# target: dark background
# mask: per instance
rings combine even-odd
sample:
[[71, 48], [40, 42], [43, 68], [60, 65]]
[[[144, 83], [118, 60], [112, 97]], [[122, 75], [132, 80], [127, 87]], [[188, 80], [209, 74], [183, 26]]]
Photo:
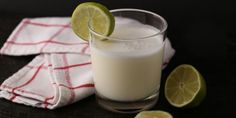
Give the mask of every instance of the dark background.
[[[235, 77], [236, 69], [236, 5], [233, 0], [128, 0], [95, 0], [105, 5], [110, 9], [121, 8], [138, 8], [152, 11], [161, 15], [168, 21], [168, 36], [170, 39], [174, 48], [176, 49], [176, 53], [168, 67], [163, 72], [160, 99], [157, 104], [153, 109], [165, 110], [173, 114], [174, 118], [208, 118], [212, 117], [217, 118], [224, 118], [228, 117], [232, 118], [236, 117], [235, 111], [236, 103], [236, 75]], [[62, 16], [70, 16], [75, 7], [80, 3], [87, 0], [0, 0], [0, 45], [1, 47], [12, 31], [21, 20], [22, 18], [29, 17]], [[163, 95], [163, 85], [168, 74], [178, 65], [184, 63], [190, 64], [194, 66], [201, 72], [205, 79], [207, 84], [207, 96], [200, 106], [190, 109], [181, 109], [175, 108], [169, 105]], [[70, 118], [131, 118], [135, 116], [135, 114], [128, 115], [112, 113], [102, 109], [96, 104], [94, 95], [74, 104], [54, 110], [47, 110], [30, 107], [13, 103], [3, 99], [0, 99], [0, 118]], [[15, 57], [11, 56], [0, 55], [0, 83], [10, 76], [30, 61], [34, 56]]]

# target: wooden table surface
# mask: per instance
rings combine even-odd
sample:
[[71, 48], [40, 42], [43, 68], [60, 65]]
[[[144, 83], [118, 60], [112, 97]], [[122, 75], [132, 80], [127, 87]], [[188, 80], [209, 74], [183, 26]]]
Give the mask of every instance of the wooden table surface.
[[[235, 99], [236, 101], [236, 68], [236, 20], [235, 15], [236, 11], [232, 1], [226, 1], [222, 2], [210, 0], [207, 2], [202, 0], [199, 2], [189, 2], [186, 0], [182, 0], [174, 2], [169, 0], [158, 2], [153, 1], [148, 3], [143, 3], [144, 1], [133, 4], [129, 2], [122, 3], [105, 0], [101, 2], [111, 7], [109, 9], [125, 7], [132, 7], [150, 10], [160, 14], [165, 17], [169, 25], [168, 30], [168, 36], [170, 39], [174, 48], [176, 49], [176, 53], [168, 66], [163, 72], [159, 101], [153, 109], [156, 110], [164, 110], [170, 112], [176, 118], [208, 118], [212, 117], [217, 118], [236, 117], [235, 108], [236, 104]], [[163, 94], [163, 86], [167, 76], [178, 64], [192, 64], [201, 72], [205, 79], [207, 84], [207, 96], [200, 106], [190, 109], [183, 109], [175, 108], [169, 105]], [[4, 99], [0, 99], [0, 118], [132, 118], [137, 114], [119, 114], [110, 112], [103, 109], [96, 104], [95, 98], [93, 95], [71, 105], [53, 110], [48, 110], [36, 108], [10, 102]], [[0, 8], [0, 48], [18, 23], [25, 17], [60, 16], [69, 16], [73, 8], [69, 12], [55, 13], [48, 8], [48, 13], [44, 12], [40, 13], [25, 12], [27, 9], [22, 8], [24, 12], [7, 10]], [[34, 56], [22, 56], [18, 57], [12, 56], [0, 55], [0, 84], [10, 76], [16, 72], [34, 58]], [[157, 5], [159, 3], [162, 5]]]

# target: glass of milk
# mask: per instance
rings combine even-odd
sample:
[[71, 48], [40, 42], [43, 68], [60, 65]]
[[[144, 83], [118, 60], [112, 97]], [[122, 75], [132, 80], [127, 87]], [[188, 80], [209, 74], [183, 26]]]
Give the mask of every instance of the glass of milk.
[[167, 27], [167, 23], [164, 18], [159, 15], [152, 12], [143, 10], [135, 9], [118, 9], [114, 10], [110, 10], [115, 17], [115, 28], [113, 32], [110, 36], [105, 36], [98, 33], [94, 31], [91, 25], [89, 25], [90, 39], [90, 45], [92, 64], [92, 68], [97, 100], [98, 104], [106, 109], [116, 112], [125, 113], [133, 113], [148, 109], [154, 106], [158, 99], [161, 78], [163, 51], [165, 35]]

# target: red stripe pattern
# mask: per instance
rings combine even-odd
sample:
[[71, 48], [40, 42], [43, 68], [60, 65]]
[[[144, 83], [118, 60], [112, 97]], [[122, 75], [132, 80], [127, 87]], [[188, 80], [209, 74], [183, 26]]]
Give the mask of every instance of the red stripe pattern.
[[41, 68], [42, 68], [43, 64], [42, 63], [33, 75], [32, 78], [25, 83], [19, 86], [15, 87], [12, 89], [12, 93], [16, 93], [14, 91], [19, 88], [23, 87], [29, 84], [34, 80]]
[[[71, 88], [72, 86], [71, 79], [69, 71], [69, 68], [67, 68], [64, 70], [65, 74], [65, 78], [67, 82], [67, 83]], [[68, 103], [70, 104], [70, 103], [74, 102], [75, 97], [75, 93], [73, 89], [70, 89], [71, 96]], [[63, 56], [64, 65], [67, 66], [69, 65], [67, 59], [66, 54], [61, 55]]]
[[47, 24], [43, 23], [35, 22], [28, 20], [23, 23], [25, 23], [37, 26], [46, 27], [61, 27], [70, 28], [70, 25], [66, 24], [68, 25], [56, 24]]
[[[65, 30], [66, 27], [63, 27], [60, 29], [53, 35], [49, 38], [48, 42], [52, 41], [55, 37], [59, 35], [63, 30]], [[45, 47], [46, 47], [48, 43], [46, 42], [47, 43], [43, 43], [45, 44], [41, 47], [40, 52], [42, 52]]]
[[78, 64], [63, 66], [64, 67], [59, 67], [53, 68], [56, 70], [62, 70], [69, 69], [74, 67], [78, 67], [82, 66], [89, 65], [92, 63], [90, 62], [87, 62]]
[[48, 40], [42, 40], [44, 41], [34, 42], [35, 43], [31, 42], [23, 43], [19, 42], [9, 41], [5, 42], [8, 44], [21, 45], [26, 45], [24, 46], [31, 45], [29, 46], [34, 45], [49, 44], [49, 43], [53, 44], [64, 45], [85, 45], [83, 44], [88, 45], [88, 43], [69, 43], [56, 41]]
[[[30, 91], [24, 90], [19, 88], [16, 90], [22, 93], [25, 93], [33, 95], [36, 95], [41, 97], [46, 98], [46, 97], [38, 93]], [[1, 85], [2, 88], [4, 88], [12, 90], [14, 87], [12, 87], [5, 85]], [[14, 93], [14, 94], [18, 95], [15, 93]], [[20, 93], [19, 92], [19, 94], [20, 94]]]
[[8, 100], [13, 101], [14, 101], [14, 99], [19, 95], [17, 94], [13, 94], [13, 96]]
[[80, 85], [76, 87], [69, 87], [65, 85], [61, 84], [57, 85], [60, 86], [61, 86], [72, 90], [82, 88], [93, 88], [94, 86], [94, 84], [89, 83], [87, 84]]
[[[57, 85], [56, 83], [52, 83], [52, 84], [57, 86], [60, 87], [64, 87], [68, 89], [74, 89], [72, 90], [83, 88], [94, 88], [94, 84], [92, 83], [83, 84], [75, 87], [72, 87], [62, 84]], [[35, 95], [42, 97], [46, 99], [48, 98], [52, 98], [53, 99], [52, 97], [54, 96], [50, 97], [46, 97], [38, 93], [33, 92], [24, 90], [19, 88], [16, 90], [22, 93], [25, 93]], [[15, 87], [11, 87], [6, 85], [1, 85], [2, 88], [12, 89]], [[15, 96], [19, 96], [19, 94], [14, 93], [14, 94], [13, 98]]]
[[[10, 41], [15, 42], [15, 41], [22, 30], [26, 27], [27, 23], [24, 22], [26, 22], [30, 19], [25, 19], [21, 22], [23, 23], [18, 26], [19, 27], [15, 34], [12, 36], [13, 37], [7, 40]], [[10, 48], [11, 44], [10, 46], [7, 42], [6, 45], [2, 52], [5, 52], [5, 50]]]
[[49, 104], [49, 102], [47, 102], [55, 97], [53, 96], [51, 97], [45, 98], [45, 100], [43, 104], [46, 106], [43, 108], [47, 108]]
[[89, 48], [89, 44], [87, 44], [83, 49], [82, 47], [81, 53], [84, 54], [85, 54], [86, 50]]
[[[31, 69], [35, 69], [39, 68], [39, 66], [27, 65], [25, 66]], [[46, 66], [42, 66], [41, 69], [49, 69], [47, 68], [52, 66], [52, 64], [51, 64], [50, 64]]]

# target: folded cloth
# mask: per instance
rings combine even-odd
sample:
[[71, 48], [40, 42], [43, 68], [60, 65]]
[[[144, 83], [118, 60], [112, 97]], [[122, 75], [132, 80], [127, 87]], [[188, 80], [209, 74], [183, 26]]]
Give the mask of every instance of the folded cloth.
[[[78, 38], [72, 31], [70, 25], [70, 18], [66, 17], [62, 18], [49, 17], [51, 18], [32, 18], [23, 19], [21, 23], [16, 28], [9, 37], [0, 51], [1, 54], [16, 56], [38, 54], [32, 61], [10, 77], [3, 82], [0, 87], [0, 98], [5, 98], [14, 102], [41, 108], [55, 109], [78, 101], [94, 93], [94, 86], [92, 77], [90, 56], [88, 43]], [[167, 39], [165, 43], [164, 62], [162, 67], [166, 66], [176, 51], [171, 46], [171, 42]]]
[[1, 87], [0, 97], [3, 97], [17, 103], [22, 103], [27, 105], [31, 105], [37, 107], [42, 107], [51, 109], [75, 102], [94, 93], [94, 86], [92, 78], [91, 67], [91, 63], [88, 56], [82, 56], [79, 54], [68, 54], [42, 54], [33, 59], [29, 64], [25, 66], [15, 74], [4, 81]]
[[21, 22], [16, 28], [7, 40], [3, 46], [0, 51], [1, 54], [9, 55], [13, 55], [17, 56], [24, 55], [38, 54], [45, 53], [70, 52], [75, 53], [73, 52], [80, 53], [87, 53], [88, 45], [87, 41], [79, 40], [78, 39], [77, 35], [76, 37], [75, 35], [71, 29], [70, 24], [70, 18], [64, 17], [66, 18], [39, 18], [29, 19], [27, 18], [22, 20]]

